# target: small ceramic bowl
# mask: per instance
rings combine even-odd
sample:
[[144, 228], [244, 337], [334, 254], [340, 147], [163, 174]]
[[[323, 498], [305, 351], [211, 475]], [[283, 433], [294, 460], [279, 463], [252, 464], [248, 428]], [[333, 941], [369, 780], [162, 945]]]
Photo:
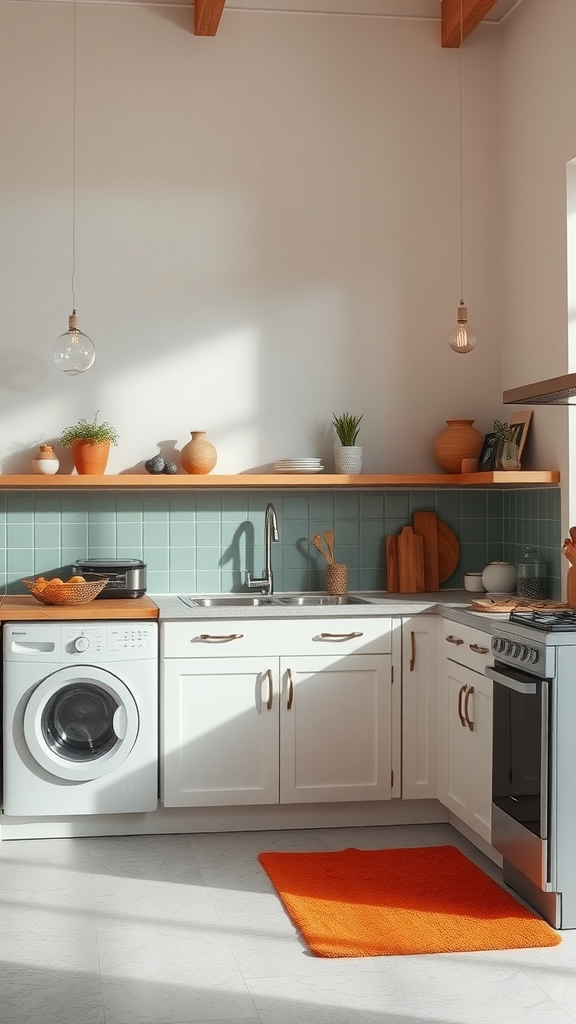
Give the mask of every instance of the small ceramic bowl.
[[464, 575], [464, 588], [470, 592], [484, 592], [485, 590], [482, 580], [482, 575], [481, 571], [476, 573], [468, 573]]

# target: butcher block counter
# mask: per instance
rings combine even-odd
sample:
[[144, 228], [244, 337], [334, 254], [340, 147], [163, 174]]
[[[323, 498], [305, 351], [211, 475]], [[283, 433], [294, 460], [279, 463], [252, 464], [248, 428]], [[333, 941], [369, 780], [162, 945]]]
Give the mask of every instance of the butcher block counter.
[[149, 597], [95, 600], [83, 605], [43, 605], [30, 595], [9, 595], [0, 602], [0, 621], [78, 621], [158, 619], [158, 606]]

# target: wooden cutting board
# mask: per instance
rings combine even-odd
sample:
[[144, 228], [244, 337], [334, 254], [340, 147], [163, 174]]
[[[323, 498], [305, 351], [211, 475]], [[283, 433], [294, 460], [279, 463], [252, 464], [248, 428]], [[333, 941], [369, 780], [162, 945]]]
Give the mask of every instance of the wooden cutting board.
[[453, 530], [446, 524], [442, 521], [438, 519], [438, 546], [439, 580], [440, 584], [446, 582], [455, 571], [459, 562], [460, 552], [460, 548], [458, 540]]
[[438, 540], [438, 521], [436, 512], [414, 512], [413, 519], [413, 530], [415, 534], [423, 538], [424, 576], [425, 591], [432, 593], [439, 591], [439, 563]]
[[402, 529], [397, 539], [398, 543], [399, 589], [400, 593], [413, 593], [424, 592], [425, 588], [423, 537], [416, 536], [411, 526], [407, 526]]
[[525, 612], [536, 610], [545, 611], [552, 611], [566, 609], [570, 606], [561, 602], [550, 600], [527, 599], [512, 596], [508, 598], [496, 599], [485, 598], [473, 600], [470, 606], [471, 610], [482, 612], [497, 613], [507, 613], [514, 610]]
[[386, 537], [386, 562], [387, 584], [387, 591], [391, 593], [398, 593], [400, 588], [398, 550], [398, 537], [395, 535], [390, 535]]

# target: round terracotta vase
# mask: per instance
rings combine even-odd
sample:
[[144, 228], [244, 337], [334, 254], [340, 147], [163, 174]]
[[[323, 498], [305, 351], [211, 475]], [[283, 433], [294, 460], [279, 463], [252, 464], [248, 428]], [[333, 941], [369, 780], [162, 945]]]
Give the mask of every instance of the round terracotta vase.
[[97, 443], [87, 440], [78, 440], [73, 442], [70, 446], [74, 463], [78, 474], [103, 475], [105, 471], [108, 460], [110, 448], [110, 442], [103, 442]]
[[466, 458], [476, 459], [480, 456], [485, 436], [473, 426], [474, 420], [464, 419], [446, 420], [447, 428], [440, 433], [434, 443], [434, 457], [439, 466], [447, 473], [456, 474], [461, 472], [462, 460]]
[[180, 463], [182, 468], [186, 473], [193, 474], [208, 474], [215, 467], [217, 460], [217, 453], [213, 444], [205, 439], [206, 431], [191, 431], [191, 440], [182, 448], [180, 456]]

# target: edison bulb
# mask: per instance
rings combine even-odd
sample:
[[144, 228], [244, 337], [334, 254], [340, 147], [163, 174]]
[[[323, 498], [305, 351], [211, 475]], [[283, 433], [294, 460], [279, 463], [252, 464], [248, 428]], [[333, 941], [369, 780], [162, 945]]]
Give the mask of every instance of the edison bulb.
[[79, 329], [76, 309], [69, 318], [69, 329], [56, 340], [53, 349], [54, 361], [60, 370], [69, 375], [77, 375], [86, 371], [92, 366], [95, 360], [95, 347], [91, 339]]
[[457, 315], [457, 326], [448, 334], [448, 343], [452, 350], [459, 354], [465, 354], [471, 352], [477, 343], [477, 335], [467, 322], [467, 307], [461, 302], [458, 308]]

